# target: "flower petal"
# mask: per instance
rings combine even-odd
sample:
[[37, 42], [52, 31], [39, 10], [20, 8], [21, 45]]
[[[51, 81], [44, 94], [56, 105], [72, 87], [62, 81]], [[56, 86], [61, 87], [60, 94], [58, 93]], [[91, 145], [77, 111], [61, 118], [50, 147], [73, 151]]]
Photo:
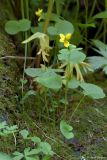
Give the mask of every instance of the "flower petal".
[[65, 36], [66, 40], [70, 40], [71, 36], [72, 36], [71, 33], [67, 33], [69, 34], [65, 34], [67, 35]]
[[60, 42], [64, 42], [65, 38], [64, 34], [59, 34], [60, 36], [60, 41], [59, 39]]
[[64, 42], [64, 46], [67, 47], [71, 44], [66, 40]]
[[43, 9], [37, 9], [39, 10], [35, 12], [36, 16], [40, 17], [43, 11]]

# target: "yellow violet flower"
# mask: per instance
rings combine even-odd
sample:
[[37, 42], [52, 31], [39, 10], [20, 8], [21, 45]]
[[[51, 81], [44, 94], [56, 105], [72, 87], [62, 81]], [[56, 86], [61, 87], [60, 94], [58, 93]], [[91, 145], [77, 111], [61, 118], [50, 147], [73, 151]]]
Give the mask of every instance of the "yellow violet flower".
[[38, 21], [40, 21], [43, 10], [44, 9], [37, 9], [39, 10], [35, 12], [35, 14], [38, 18]]
[[65, 35], [63, 34], [58, 35], [60, 36], [60, 40], [59, 41], [63, 43], [64, 43], [64, 47], [68, 47], [70, 45], [69, 41], [72, 35], [70, 34], [72, 33], [69, 33]]

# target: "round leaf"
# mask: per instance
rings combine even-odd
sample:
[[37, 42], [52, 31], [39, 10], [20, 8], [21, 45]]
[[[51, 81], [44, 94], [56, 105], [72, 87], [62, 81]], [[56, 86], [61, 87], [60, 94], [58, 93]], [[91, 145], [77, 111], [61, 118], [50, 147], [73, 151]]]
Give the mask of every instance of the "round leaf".
[[68, 125], [63, 119], [60, 123], [60, 128], [61, 132], [65, 138], [70, 139], [74, 137], [74, 134], [72, 132], [73, 129], [71, 125], [70, 127], [69, 123]]
[[9, 34], [13, 35], [18, 33], [19, 31], [19, 29], [18, 22], [14, 20], [12, 20], [8, 21], [5, 25], [5, 31]]
[[22, 31], [26, 31], [30, 29], [31, 25], [31, 21], [30, 21], [27, 19], [22, 19], [18, 21], [18, 24], [20, 29], [18, 30]]

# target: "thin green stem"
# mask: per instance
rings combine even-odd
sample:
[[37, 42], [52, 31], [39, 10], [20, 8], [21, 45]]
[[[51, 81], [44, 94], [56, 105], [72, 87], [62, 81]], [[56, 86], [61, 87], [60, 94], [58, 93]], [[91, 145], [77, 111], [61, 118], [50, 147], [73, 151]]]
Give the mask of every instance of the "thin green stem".
[[21, 14], [23, 19], [25, 17], [24, 10], [24, 4], [23, 0], [21, 0]]
[[77, 0], [77, 6], [76, 15], [76, 19], [78, 19], [79, 10], [80, 6], [79, 0]]
[[85, 94], [81, 99], [80, 101], [73, 112], [71, 116], [71, 121], [73, 117], [80, 106], [83, 101], [85, 97]]
[[[23, 77], [22, 80], [23, 78], [22, 83], [22, 97], [23, 95], [24, 85], [23, 81], [25, 77], [25, 72], [27, 59], [27, 42], [25, 45], [25, 53], [24, 58], [25, 56], [24, 63], [23, 76]], [[25, 39], [27, 39], [28, 35], [27, 37], [27, 32], [25, 32]]]
[[97, 0], [94, 0], [92, 6], [92, 8], [90, 12], [89, 18], [91, 18], [94, 12], [97, 2]]
[[[85, 23], [87, 26], [88, 21], [88, 0], [84, 0], [85, 10]], [[85, 37], [87, 40], [88, 36], [87, 31], [87, 27], [85, 29]], [[87, 53], [87, 41], [85, 41], [85, 53]]]
[[96, 38], [94, 39], [96, 39], [101, 31], [101, 30], [103, 26], [103, 22], [104, 24], [103, 20], [100, 24], [100, 25], [94, 37]]
[[[107, 25], [107, 20], [105, 18], [104, 21], [104, 26], [103, 39], [104, 43], [106, 43], [106, 37]], [[107, 0], [105, 0], [105, 11], [107, 11]]]
[[[29, 19], [29, 1], [27, 0], [25, 2], [25, 13], [27, 14], [25, 14], [27, 19]], [[28, 55], [31, 56], [30, 54], [31, 46], [31, 42], [29, 42], [28, 45]], [[31, 35], [30, 31], [27, 32], [29, 38], [30, 34]]]
[[69, 78], [70, 80], [72, 73], [73, 75], [73, 68], [72, 64], [68, 63], [66, 70], [67, 73], [66, 78], [65, 92], [65, 117], [66, 115], [67, 105], [68, 99], [68, 95], [67, 97], [68, 91], [68, 86]]
[[26, 18], [29, 19], [29, 1], [27, 0], [25, 2], [25, 6]]
[[48, 118], [49, 116], [49, 112], [47, 100], [47, 89], [45, 88], [44, 98], [46, 111], [47, 113]]

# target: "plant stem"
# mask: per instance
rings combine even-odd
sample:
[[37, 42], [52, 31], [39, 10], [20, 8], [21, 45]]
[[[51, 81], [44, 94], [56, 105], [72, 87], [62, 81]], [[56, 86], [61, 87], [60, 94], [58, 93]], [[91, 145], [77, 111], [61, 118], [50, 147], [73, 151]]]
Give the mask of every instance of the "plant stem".
[[44, 98], [46, 111], [47, 113], [48, 119], [49, 117], [49, 111], [47, 101], [47, 89], [45, 88]]
[[23, 19], [25, 17], [24, 10], [24, 4], [23, 0], [21, 0], [21, 14]]
[[[22, 80], [23, 78], [22, 83], [22, 95], [23, 97], [23, 92], [24, 88], [23, 90], [24, 86], [23, 81], [25, 77], [25, 72], [27, 59], [27, 42], [25, 45], [25, 50], [24, 63], [23, 75]], [[28, 35], [27, 37], [27, 32], [25, 32], [25, 39], [27, 39]]]
[[[107, 20], [105, 18], [104, 21], [104, 26], [103, 39], [104, 43], [106, 43], [106, 37], [107, 25]], [[107, 11], [107, 0], [105, 0], [105, 11]]]
[[[24, 67], [23, 71], [23, 75], [22, 80], [23, 78], [22, 83], [22, 95], [23, 97], [23, 92], [24, 88], [23, 90], [24, 86], [24, 85], [23, 81], [25, 76], [25, 71], [27, 58], [27, 44], [25, 44], [25, 48], [24, 61], [24, 65], [23, 69]], [[25, 18], [24, 7], [24, 2], [25, 1], [21, 0], [21, 10], [22, 18], [24, 19]], [[26, 31], [24, 37], [26, 40], [28, 36], [27, 37], [27, 33]], [[28, 6], [26, 5], [26, 9], [28, 13]], [[28, 0], [26, 0], [26, 3], [27, 5]]]
[[103, 20], [100, 24], [100, 25], [94, 37], [96, 38], [94, 39], [98, 38], [99, 33], [100, 33], [103, 26]]
[[89, 18], [91, 18], [94, 12], [97, 1], [98, 0], [94, 0], [92, 6], [92, 8], [90, 12]]
[[25, 9], [26, 13], [26, 18], [29, 19], [29, 4], [28, 0], [25, 1], [25, 5], [26, 11]]
[[[85, 10], [85, 23], [87, 26], [88, 21], [88, 0], [84, 0]], [[87, 40], [88, 36], [87, 31], [87, 27], [85, 29], [85, 39], [86, 37], [85, 46], [85, 53], [87, 53]]]
[[78, 109], [83, 101], [85, 97], [85, 94], [81, 99], [80, 101], [73, 112], [71, 116], [71, 121], [75, 113]]
[[75, 15], [76, 19], [78, 19], [79, 9], [80, 7], [79, 0], [77, 0], [77, 6], [76, 17]]

